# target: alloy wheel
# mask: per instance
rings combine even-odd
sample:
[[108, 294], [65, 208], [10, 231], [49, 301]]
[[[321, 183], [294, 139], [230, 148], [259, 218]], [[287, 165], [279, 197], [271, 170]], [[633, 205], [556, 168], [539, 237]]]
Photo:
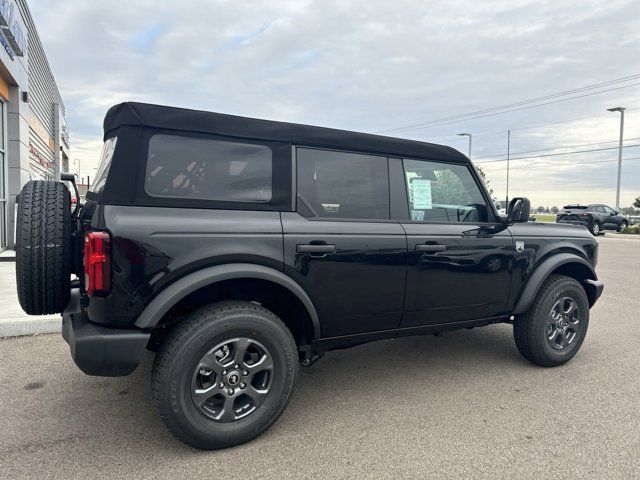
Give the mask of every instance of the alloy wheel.
[[274, 365], [272, 357], [264, 345], [252, 339], [241, 337], [222, 342], [207, 352], [198, 363], [193, 374], [191, 388], [192, 399], [198, 411], [210, 420], [225, 423], [233, 422], [246, 417], [255, 411], [265, 402], [273, 381]]
[[580, 311], [577, 303], [572, 297], [563, 297], [557, 300], [551, 309], [548, 319], [546, 331], [548, 341], [551, 347], [557, 350], [563, 350], [571, 345], [577, 337], [582, 325], [580, 321]]

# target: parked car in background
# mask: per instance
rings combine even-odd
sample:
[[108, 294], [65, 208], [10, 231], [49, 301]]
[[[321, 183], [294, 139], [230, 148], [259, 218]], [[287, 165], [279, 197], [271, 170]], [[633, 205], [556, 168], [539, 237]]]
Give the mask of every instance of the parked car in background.
[[613, 230], [620, 231], [629, 225], [629, 221], [626, 217], [607, 205], [601, 204], [580, 205], [576, 204], [566, 206], [556, 215], [556, 223], [566, 223], [586, 226], [593, 235], [598, 235], [604, 230]]
[[627, 218], [629, 219], [629, 224], [632, 225], [640, 224], [640, 215], [631, 215]]

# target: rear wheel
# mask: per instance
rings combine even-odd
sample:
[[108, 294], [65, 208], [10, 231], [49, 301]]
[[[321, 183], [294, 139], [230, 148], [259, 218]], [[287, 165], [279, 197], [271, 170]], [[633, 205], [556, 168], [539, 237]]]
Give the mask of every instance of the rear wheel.
[[532, 362], [545, 367], [557, 366], [565, 363], [575, 356], [582, 344], [587, 332], [589, 320], [589, 305], [587, 296], [582, 286], [573, 278], [560, 275], [552, 275], [544, 284], [535, 299], [530, 309], [526, 314], [516, 317], [514, 324], [514, 336], [517, 348], [523, 356]]
[[591, 226], [591, 233], [595, 236], [599, 235], [601, 231], [601, 226], [599, 222], [595, 221], [594, 221]]
[[38, 180], [28, 182], [21, 191], [18, 204], [16, 234], [16, 277], [19, 302], [24, 311], [31, 315], [61, 313], [68, 304], [70, 297], [71, 253], [71, 213], [70, 194], [65, 185], [59, 182]]
[[191, 446], [202, 449], [219, 449], [244, 443], [256, 437], [269, 428], [283, 412], [292, 394], [298, 367], [297, 348], [291, 333], [278, 317], [264, 308], [250, 302], [233, 301], [214, 304], [195, 311], [173, 328], [156, 357], [153, 370], [153, 392], [157, 409], [164, 423], [174, 436]]

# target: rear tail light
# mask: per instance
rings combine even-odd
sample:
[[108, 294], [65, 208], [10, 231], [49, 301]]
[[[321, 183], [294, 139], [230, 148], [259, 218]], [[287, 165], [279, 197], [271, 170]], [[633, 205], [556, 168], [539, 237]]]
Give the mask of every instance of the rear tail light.
[[111, 260], [110, 235], [106, 232], [97, 231], [86, 233], [84, 239], [84, 254], [85, 290], [89, 296], [103, 296], [108, 294], [110, 290], [111, 276]]
[[589, 214], [585, 213], [581, 213], [580, 216], [580, 217], [584, 217], [585, 218], [589, 217]]

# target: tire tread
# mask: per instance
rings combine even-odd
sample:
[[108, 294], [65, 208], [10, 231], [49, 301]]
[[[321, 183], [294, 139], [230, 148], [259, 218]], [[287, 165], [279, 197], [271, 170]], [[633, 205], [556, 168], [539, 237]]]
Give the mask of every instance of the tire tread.
[[59, 182], [37, 180], [28, 182], [21, 192], [18, 207], [16, 235], [16, 277], [19, 302], [24, 311], [31, 315], [61, 313], [69, 302], [70, 294], [70, 241], [70, 229], [71, 219], [70, 194], [65, 185]]
[[[222, 301], [199, 308], [180, 320], [171, 330], [165, 339], [158, 352], [154, 361], [152, 372], [152, 391], [157, 411], [169, 432], [177, 439], [199, 449], [224, 448], [242, 443], [252, 438], [237, 440], [231, 439], [227, 442], [215, 445], [195, 439], [183, 430], [174, 420], [163, 399], [166, 387], [166, 380], [169, 375], [170, 364], [175, 350], [193, 332], [202, 328], [215, 317], [219, 317], [227, 313], [233, 313], [245, 311], [252, 311], [268, 317], [279, 329], [286, 333], [289, 345], [296, 345], [293, 337], [283, 321], [269, 310], [259, 305], [245, 301]], [[277, 413], [265, 424], [259, 428], [259, 432], [266, 430], [275, 422], [288, 405], [291, 395], [289, 395]]]

